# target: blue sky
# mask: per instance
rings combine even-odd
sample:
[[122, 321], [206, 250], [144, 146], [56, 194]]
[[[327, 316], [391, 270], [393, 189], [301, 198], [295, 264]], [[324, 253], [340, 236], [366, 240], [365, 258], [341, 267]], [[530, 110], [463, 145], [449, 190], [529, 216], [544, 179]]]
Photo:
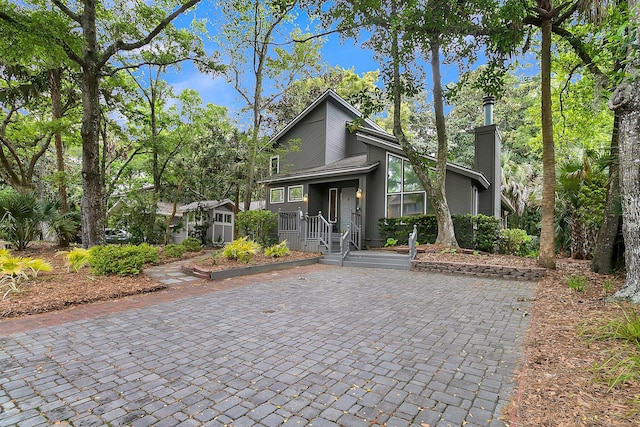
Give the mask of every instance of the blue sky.
[[[210, 103], [225, 106], [229, 109], [230, 115], [239, 121], [241, 127], [245, 124], [240, 111], [244, 104], [242, 100], [233, 87], [226, 80], [225, 76], [214, 76], [200, 73], [192, 64], [184, 64], [179, 71], [170, 70], [166, 77], [167, 81], [172, 84], [176, 95], [183, 90], [189, 88], [197, 90], [205, 103]], [[326, 37], [326, 41], [321, 52], [323, 62], [332, 67], [339, 66], [346, 69], [353, 69], [358, 74], [381, 69], [380, 65], [375, 59], [372, 51], [361, 46], [363, 40], [355, 41], [350, 39], [342, 40], [339, 35], [333, 34]], [[213, 4], [205, 1], [197, 7], [195, 15], [198, 19], [206, 18], [209, 22], [208, 26], [209, 36], [215, 37], [216, 28], [220, 28], [221, 24], [215, 22], [220, 19], [220, 14]], [[443, 66], [442, 75], [445, 84], [457, 79], [457, 70], [455, 66]], [[301, 14], [296, 22], [305, 31], [309, 32], [307, 18]], [[176, 22], [177, 26], [188, 24], [194, 16], [187, 15]], [[218, 47], [212, 42], [206, 42], [207, 53], [214, 51]], [[426, 86], [430, 88], [430, 74], [427, 69]], [[289, 29], [283, 29], [281, 33], [288, 33]]]

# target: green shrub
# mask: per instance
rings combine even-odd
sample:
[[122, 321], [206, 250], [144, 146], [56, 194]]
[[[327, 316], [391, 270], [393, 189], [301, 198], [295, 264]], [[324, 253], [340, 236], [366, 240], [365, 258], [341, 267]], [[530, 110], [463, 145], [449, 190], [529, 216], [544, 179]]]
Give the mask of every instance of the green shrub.
[[287, 245], [287, 241], [285, 240], [279, 244], [271, 246], [265, 249], [265, 255], [270, 257], [277, 258], [283, 257], [289, 255], [290, 251]]
[[180, 244], [169, 244], [164, 246], [163, 250], [163, 254], [171, 258], [180, 258], [186, 251], [186, 247]]
[[[494, 247], [500, 228], [500, 219], [483, 215], [457, 215], [452, 215], [456, 237], [461, 248], [475, 249], [487, 252], [494, 252]], [[397, 240], [399, 244], [408, 244], [408, 235], [412, 232], [414, 224], [417, 228], [419, 242], [434, 243], [437, 236], [437, 221], [434, 214], [425, 215], [397, 218], [383, 218], [379, 220], [379, 228], [380, 238], [384, 241], [390, 238]]]
[[159, 261], [158, 248], [157, 248], [144, 243], [140, 245], [118, 245], [96, 246], [91, 249], [90, 264], [94, 274], [100, 275], [116, 274], [122, 276], [140, 274], [144, 264]]
[[198, 252], [202, 250], [202, 246], [200, 240], [196, 238], [190, 237], [188, 237], [182, 241], [181, 244], [184, 248], [186, 252]]
[[504, 229], [499, 232], [498, 244], [499, 252], [502, 253], [512, 255], [525, 255], [528, 253], [527, 246], [532, 240], [531, 236], [528, 236], [525, 230], [517, 229]]
[[386, 241], [384, 247], [392, 247], [397, 245], [398, 243], [398, 239], [397, 239], [390, 237], [386, 239]]
[[255, 210], [249, 211], [239, 212], [236, 217], [236, 224], [239, 236], [245, 236], [255, 241], [264, 246], [268, 246], [270, 241], [270, 234], [277, 231], [278, 214], [267, 210]]
[[83, 267], [88, 264], [91, 256], [90, 250], [81, 248], [75, 248], [70, 251], [60, 251], [56, 253], [65, 256], [67, 269], [76, 273]]
[[225, 258], [237, 260], [244, 262], [249, 262], [254, 256], [260, 252], [261, 248], [260, 244], [249, 239], [246, 236], [235, 240], [224, 247], [222, 254]]

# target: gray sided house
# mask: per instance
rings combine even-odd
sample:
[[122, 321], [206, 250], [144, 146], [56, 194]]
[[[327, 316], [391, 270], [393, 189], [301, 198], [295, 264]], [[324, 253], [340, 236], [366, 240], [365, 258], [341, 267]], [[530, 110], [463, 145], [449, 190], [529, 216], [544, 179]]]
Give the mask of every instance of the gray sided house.
[[[288, 240], [291, 248], [303, 250], [329, 252], [336, 251], [335, 243], [341, 234], [348, 234], [351, 245], [357, 249], [383, 246], [378, 229], [378, 219], [425, 214], [432, 212], [427, 196], [395, 138], [373, 122], [367, 119], [353, 132], [346, 126], [362, 115], [332, 90], [328, 90], [271, 139], [276, 146], [286, 147], [289, 141], [296, 140], [299, 149], [271, 158], [270, 176], [261, 182], [267, 187], [266, 209], [279, 213], [279, 240]], [[501, 136], [495, 125], [491, 124], [475, 129], [475, 169], [470, 169], [453, 164], [447, 164], [446, 192], [451, 214], [483, 214], [500, 218], [502, 213], [500, 190], [500, 154]]]

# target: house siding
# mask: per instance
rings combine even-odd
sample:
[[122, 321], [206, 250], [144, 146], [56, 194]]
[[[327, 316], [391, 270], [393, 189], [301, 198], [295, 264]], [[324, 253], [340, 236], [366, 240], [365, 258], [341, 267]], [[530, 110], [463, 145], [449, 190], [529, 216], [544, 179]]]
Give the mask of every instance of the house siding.
[[[448, 170], [446, 180], [445, 187], [448, 205], [451, 214], [467, 214], [471, 212], [472, 208], [472, 180], [468, 177], [453, 173]], [[433, 211], [430, 205], [428, 204], [429, 213]]]
[[357, 142], [353, 136], [348, 130], [346, 125], [355, 119], [353, 113], [347, 110], [330, 98], [327, 104], [327, 125], [326, 134], [327, 138], [326, 149], [326, 164], [332, 163], [353, 155], [365, 153], [366, 149], [363, 143]]
[[384, 244], [379, 237], [379, 230], [378, 223], [379, 219], [386, 217], [386, 177], [387, 151], [383, 149], [373, 146], [369, 146], [369, 161], [380, 161], [380, 166], [369, 174], [365, 189], [363, 187], [364, 195], [363, 199], [366, 204], [366, 214], [364, 223], [365, 233], [364, 246], [379, 247]]
[[284, 134], [279, 140], [280, 145], [287, 144], [290, 140], [295, 139], [299, 140], [298, 150], [288, 152], [280, 156], [280, 173], [286, 173], [325, 165], [325, 146], [327, 139], [326, 128], [326, 103], [323, 103], [312, 111], [293, 128]]
[[496, 125], [489, 125], [480, 127], [475, 129], [475, 149], [474, 168], [484, 174], [490, 184], [490, 189], [479, 192], [479, 200], [478, 207], [479, 213], [489, 216], [493, 216], [497, 218], [501, 218], [501, 150], [501, 135]]

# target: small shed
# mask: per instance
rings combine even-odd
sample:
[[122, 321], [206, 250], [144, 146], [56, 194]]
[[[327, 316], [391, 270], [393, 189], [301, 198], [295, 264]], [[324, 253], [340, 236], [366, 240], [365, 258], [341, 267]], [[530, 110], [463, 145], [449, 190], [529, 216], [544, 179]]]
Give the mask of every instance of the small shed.
[[180, 207], [178, 211], [182, 217], [182, 227], [175, 237], [175, 241], [181, 241], [188, 237], [193, 235], [196, 231], [206, 227], [205, 236], [207, 243], [225, 243], [232, 242], [234, 238], [235, 209], [235, 205], [229, 198], [221, 201], [213, 200], [194, 202]]

